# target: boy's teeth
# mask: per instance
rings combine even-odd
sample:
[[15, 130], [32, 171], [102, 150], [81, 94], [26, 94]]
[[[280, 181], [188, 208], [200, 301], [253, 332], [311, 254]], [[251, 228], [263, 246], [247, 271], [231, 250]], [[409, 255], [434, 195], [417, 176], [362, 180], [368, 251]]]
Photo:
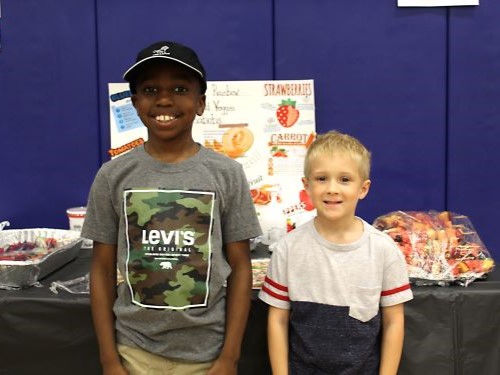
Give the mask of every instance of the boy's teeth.
[[156, 120], [159, 121], [169, 121], [175, 119], [175, 117], [174, 116], [158, 115], [157, 117], [156, 115]]

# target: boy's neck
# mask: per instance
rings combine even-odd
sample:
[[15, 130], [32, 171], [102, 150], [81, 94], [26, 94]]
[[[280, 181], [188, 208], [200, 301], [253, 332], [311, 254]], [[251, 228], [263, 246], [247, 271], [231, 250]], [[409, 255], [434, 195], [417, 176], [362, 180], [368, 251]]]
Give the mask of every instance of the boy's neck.
[[316, 230], [322, 237], [331, 242], [338, 244], [345, 244], [352, 243], [360, 239], [364, 230], [364, 226], [361, 220], [354, 216], [346, 220], [338, 221], [327, 221], [317, 217], [315, 218], [314, 223]]
[[144, 148], [147, 153], [153, 158], [163, 162], [170, 163], [179, 163], [193, 156], [198, 152], [200, 148], [199, 144], [191, 140], [187, 142], [171, 142], [159, 143], [148, 141], [144, 144]]

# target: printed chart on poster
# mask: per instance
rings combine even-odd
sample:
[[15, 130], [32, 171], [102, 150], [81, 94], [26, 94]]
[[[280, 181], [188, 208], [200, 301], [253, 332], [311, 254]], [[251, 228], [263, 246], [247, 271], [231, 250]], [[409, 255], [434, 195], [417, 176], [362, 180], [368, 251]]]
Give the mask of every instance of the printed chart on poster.
[[[315, 211], [302, 185], [303, 161], [308, 147], [314, 139], [316, 127], [315, 118], [314, 82], [310, 80], [285, 80], [281, 81], [214, 81], [208, 82], [205, 114], [194, 121], [193, 138], [204, 146], [229, 157], [241, 163], [246, 174], [255, 206], [264, 234], [258, 241], [271, 246], [286, 233], [314, 216]], [[109, 92], [111, 142], [110, 157], [116, 157], [143, 143], [148, 139], [146, 129], [140, 121], [131, 102], [130, 93], [127, 83], [109, 83]]]

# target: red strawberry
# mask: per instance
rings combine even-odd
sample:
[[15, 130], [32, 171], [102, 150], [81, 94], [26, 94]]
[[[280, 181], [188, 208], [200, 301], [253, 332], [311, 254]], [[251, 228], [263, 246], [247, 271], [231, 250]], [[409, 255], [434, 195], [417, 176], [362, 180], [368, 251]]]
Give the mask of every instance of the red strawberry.
[[296, 102], [289, 99], [287, 100], [282, 100], [281, 104], [278, 107], [276, 113], [278, 121], [283, 127], [290, 127], [295, 124], [299, 117], [299, 110], [295, 109]]

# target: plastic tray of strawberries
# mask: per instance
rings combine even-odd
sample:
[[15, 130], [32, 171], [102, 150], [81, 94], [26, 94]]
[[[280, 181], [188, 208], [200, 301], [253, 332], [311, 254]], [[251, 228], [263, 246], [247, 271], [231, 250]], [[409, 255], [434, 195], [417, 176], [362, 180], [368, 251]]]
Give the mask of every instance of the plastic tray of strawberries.
[[0, 231], [0, 289], [17, 289], [33, 286], [46, 276], [75, 258], [80, 250], [83, 240], [80, 236], [80, 232], [68, 230], [43, 228], [36, 228], [32, 229], [4, 230]]
[[376, 228], [385, 232], [394, 240], [403, 254], [407, 263], [410, 280], [414, 285], [459, 285], [466, 286], [475, 280], [484, 278], [493, 270], [495, 263], [467, 216], [447, 211], [396, 211], [377, 217], [373, 223]]

